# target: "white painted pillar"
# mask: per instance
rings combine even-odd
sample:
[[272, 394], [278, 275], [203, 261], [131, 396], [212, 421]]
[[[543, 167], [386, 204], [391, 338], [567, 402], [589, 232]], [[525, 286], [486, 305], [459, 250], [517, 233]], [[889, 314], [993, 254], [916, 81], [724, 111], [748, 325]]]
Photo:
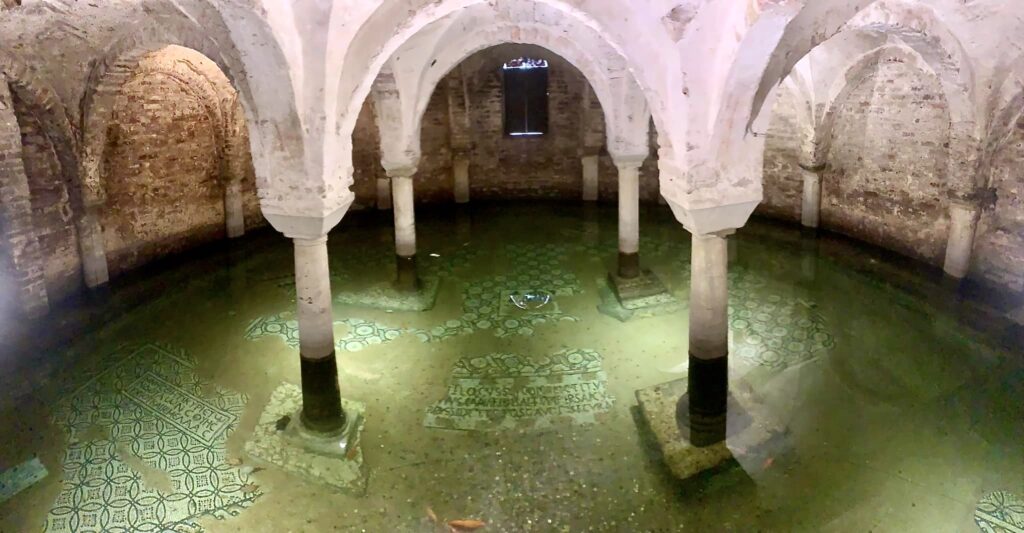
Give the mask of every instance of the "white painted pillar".
[[389, 179], [385, 177], [376, 179], [376, 205], [379, 210], [388, 210], [392, 208], [391, 184]]
[[977, 224], [979, 211], [977, 206], [971, 203], [954, 200], [950, 204], [950, 230], [947, 245], [944, 266], [945, 273], [954, 278], [961, 279], [965, 277], [969, 271]]
[[692, 238], [691, 281], [689, 319], [689, 345], [688, 408], [690, 417], [691, 443], [697, 446], [707, 446], [724, 440], [725, 434], [728, 387], [728, 252], [727, 236], [733, 231], [725, 231], [703, 235], [694, 234]]
[[618, 223], [619, 233], [619, 276], [623, 278], [632, 278], [640, 275], [639, 255], [639, 173], [640, 161], [618, 159], [616, 163], [618, 169], [619, 179], [618, 209], [619, 215]]
[[98, 216], [95, 212], [97, 208], [86, 206], [84, 215], [77, 220], [76, 226], [78, 234], [79, 250], [81, 258], [84, 282], [87, 287], [94, 288], [104, 285], [109, 281], [109, 274], [103, 232], [99, 222]]
[[803, 182], [803, 188], [801, 214], [801, 223], [804, 227], [811, 228], [818, 228], [820, 220], [821, 194], [821, 177], [820, 173], [823, 169], [823, 165], [813, 166], [805, 166], [801, 164], [801, 170]]
[[469, 159], [464, 155], [456, 155], [453, 160], [454, 199], [456, 203], [461, 204], [468, 203], [470, 199], [469, 170]]
[[581, 157], [582, 173], [582, 200], [586, 202], [593, 202], [598, 200], [599, 194], [599, 156], [595, 154], [591, 155], [586, 155]]
[[404, 167], [387, 171], [391, 179], [394, 216], [397, 269], [397, 285], [400, 290], [416, 290], [419, 286], [416, 264], [416, 242], [413, 175], [416, 171], [415, 167]]
[[237, 238], [243, 236], [245, 232], [244, 209], [242, 190], [242, 184], [240, 180], [231, 180], [225, 185], [224, 196], [224, 205], [226, 234], [228, 238]]
[[337, 375], [333, 327], [332, 297], [326, 235], [310, 238], [294, 238], [296, 294], [303, 401], [301, 418], [303, 425], [314, 431], [330, 433], [341, 429], [345, 423], [345, 416], [341, 407], [340, 392]]

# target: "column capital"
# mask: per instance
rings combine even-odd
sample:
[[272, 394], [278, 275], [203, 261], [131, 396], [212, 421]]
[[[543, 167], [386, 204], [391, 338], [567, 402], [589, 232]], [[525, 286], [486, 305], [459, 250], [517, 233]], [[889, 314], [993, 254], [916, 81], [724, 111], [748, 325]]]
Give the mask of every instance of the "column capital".
[[613, 161], [617, 168], [621, 169], [632, 169], [639, 168], [647, 158], [648, 154], [644, 153], [645, 154], [612, 154]]
[[330, 230], [340, 222], [351, 204], [351, 200], [332, 212], [325, 215], [300, 215], [283, 213], [263, 212], [265, 217], [275, 229], [298, 243], [300, 241], [316, 241], [320, 239], [325, 239]]
[[827, 164], [824, 162], [809, 162], [799, 161], [798, 166], [803, 170], [814, 173], [819, 174], [826, 168]]
[[404, 166], [385, 167], [385, 173], [388, 178], [410, 178], [414, 176], [417, 171], [417, 167], [414, 165], [402, 165]]

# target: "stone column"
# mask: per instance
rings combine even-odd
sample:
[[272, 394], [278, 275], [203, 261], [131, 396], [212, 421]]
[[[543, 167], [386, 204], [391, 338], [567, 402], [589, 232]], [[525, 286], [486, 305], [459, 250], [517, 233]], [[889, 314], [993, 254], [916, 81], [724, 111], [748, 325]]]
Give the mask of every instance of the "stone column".
[[964, 278], [969, 270], [979, 212], [978, 206], [972, 203], [959, 200], [952, 200], [949, 207], [950, 213], [950, 230], [947, 245], [944, 266], [944, 272], [951, 277], [958, 279]]
[[376, 205], [379, 210], [388, 210], [392, 208], [391, 184], [389, 179], [385, 177], [376, 179]]
[[470, 198], [469, 173], [469, 160], [466, 154], [458, 154], [453, 159], [454, 198], [456, 203], [461, 204], [469, 203]]
[[391, 179], [393, 202], [397, 267], [397, 287], [401, 290], [416, 291], [419, 286], [416, 264], [416, 243], [413, 176], [416, 170], [414, 166], [395, 169], [389, 169], [388, 174]]
[[820, 221], [821, 191], [821, 172], [824, 168], [824, 165], [808, 165], [800, 164], [803, 182], [802, 206], [801, 211], [801, 224], [806, 228], [817, 229]]
[[727, 402], [728, 394], [728, 289], [727, 285], [728, 253], [727, 237], [732, 231], [727, 231], [704, 235], [692, 235], [692, 263], [689, 320], [689, 355], [688, 392], [679, 406], [687, 410], [679, 416], [689, 421], [691, 445], [705, 447], [724, 441], [726, 434]]
[[327, 243], [327, 235], [312, 238], [293, 238], [295, 254], [296, 295], [300, 344], [300, 355], [303, 404], [301, 420], [305, 428], [322, 433], [335, 433], [344, 427], [346, 418], [341, 405], [333, 331], [332, 295], [330, 285]]
[[242, 190], [242, 184], [240, 180], [231, 180], [225, 185], [224, 196], [224, 205], [226, 234], [228, 238], [235, 238], [243, 236], [245, 232], [244, 209]]
[[635, 278], [640, 275], [639, 246], [639, 169], [643, 158], [615, 158], [619, 176], [619, 217], [618, 221], [619, 237], [618, 277], [627, 279]]
[[109, 282], [109, 274], [103, 233], [97, 212], [98, 206], [87, 206], [84, 214], [76, 221], [76, 227], [78, 232], [79, 250], [81, 257], [84, 282], [88, 288], [97, 288]]
[[594, 202], [598, 200], [599, 194], [599, 156], [596, 154], [590, 154], [581, 156], [582, 174], [582, 200], [586, 202]]

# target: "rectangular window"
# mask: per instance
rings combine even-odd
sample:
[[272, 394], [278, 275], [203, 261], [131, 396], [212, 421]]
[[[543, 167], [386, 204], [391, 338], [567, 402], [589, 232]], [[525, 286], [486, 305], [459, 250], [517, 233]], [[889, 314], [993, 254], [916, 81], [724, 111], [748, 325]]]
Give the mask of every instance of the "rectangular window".
[[503, 66], [504, 88], [504, 124], [505, 134], [511, 136], [539, 136], [547, 133], [548, 123], [548, 65], [546, 61], [527, 58], [520, 58], [508, 62]]

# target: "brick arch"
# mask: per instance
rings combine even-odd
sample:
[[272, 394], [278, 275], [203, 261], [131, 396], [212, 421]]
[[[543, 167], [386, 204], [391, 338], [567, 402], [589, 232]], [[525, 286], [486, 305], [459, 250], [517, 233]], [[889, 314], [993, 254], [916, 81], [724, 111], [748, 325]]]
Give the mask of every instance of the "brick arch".
[[[207, 61], [196, 61], [178, 73], [188, 78], [204, 78], [209, 89], [217, 94], [218, 116], [223, 116], [223, 105], [232, 98], [230, 89], [236, 89], [244, 103], [247, 92], [241, 76], [234, 74], [243, 72], [239, 62], [229, 61], [218, 46], [204, 35], [191, 28], [171, 25], [140, 29], [115, 41], [107, 48], [103, 57], [93, 66], [81, 104], [82, 127], [81, 146], [81, 181], [87, 205], [103, 204], [104, 196], [102, 180], [104, 151], [107, 144], [107, 132], [121, 87], [136, 74], [143, 57], [170, 46], [179, 46], [204, 57]], [[224, 132], [223, 120], [219, 120], [217, 130]]]

